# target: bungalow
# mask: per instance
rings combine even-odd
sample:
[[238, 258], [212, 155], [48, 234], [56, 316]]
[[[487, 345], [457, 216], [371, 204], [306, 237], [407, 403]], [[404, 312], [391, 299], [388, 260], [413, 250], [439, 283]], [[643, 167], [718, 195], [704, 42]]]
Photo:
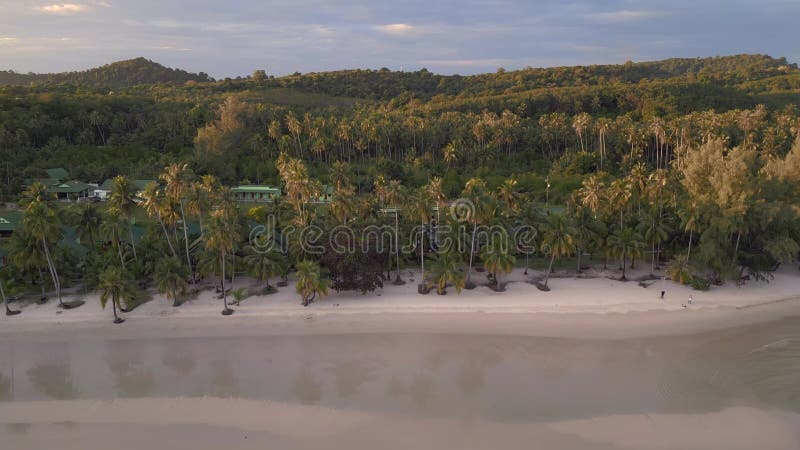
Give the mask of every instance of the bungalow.
[[[108, 200], [112, 189], [113, 183], [113, 179], [107, 179], [98, 187], [93, 189], [92, 196], [104, 201]], [[150, 183], [156, 180], [131, 180], [131, 184], [134, 186], [138, 193], [144, 191], [146, 186]]]
[[75, 201], [90, 198], [90, 185], [79, 181], [67, 181], [54, 185], [48, 186], [48, 192], [55, 194], [58, 200]]
[[280, 188], [264, 185], [242, 185], [231, 189], [237, 201], [242, 202], [273, 202], [281, 196], [281, 192]]
[[11, 236], [16, 230], [19, 226], [21, 222], [24, 215], [22, 211], [12, 211], [0, 214], [0, 238], [7, 238]]

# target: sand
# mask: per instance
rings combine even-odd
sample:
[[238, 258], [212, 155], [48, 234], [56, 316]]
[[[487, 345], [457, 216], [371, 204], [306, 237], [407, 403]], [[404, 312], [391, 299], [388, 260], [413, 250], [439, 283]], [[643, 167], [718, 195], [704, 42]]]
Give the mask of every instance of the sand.
[[385, 449], [432, 448], [486, 449], [491, 448], [518, 449], [540, 448], [559, 449], [740, 449], [783, 450], [800, 448], [800, 415], [765, 411], [747, 407], [736, 407], [706, 414], [667, 414], [603, 416], [585, 420], [549, 422], [530, 424], [506, 424], [435, 419], [422, 420], [405, 417], [236, 399], [199, 398], [167, 399], [154, 398], [132, 400], [36, 402], [0, 404], [0, 422], [8, 424], [0, 433], [0, 447], [12, 449], [60, 448], [65, 450], [95, 448], [136, 449], [141, 447], [200, 450], [226, 447], [240, 449], [312, 449], [316, 448]]

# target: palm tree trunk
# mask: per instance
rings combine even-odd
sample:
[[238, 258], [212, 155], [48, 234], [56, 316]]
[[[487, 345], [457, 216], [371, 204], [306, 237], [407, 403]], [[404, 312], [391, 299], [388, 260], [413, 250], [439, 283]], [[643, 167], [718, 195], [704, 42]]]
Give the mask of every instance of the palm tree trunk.
[[741, 231], [738, 231], [737, 235], [737, 239], [736, 241], [734, 254], [732, 262], [735, 265], [738, 258], [738, 251], [740, 243], [741, 235]]
[[64, 306], [62, 299], [61, 292], [60, 283], [57, 271], [48, 247], [46, 241], [47, 240], [42, 240], [44, 251], [55, 287], [59, 304], [59, 306]]
[[548, 269], [545, 280], [544, 287], [547, 288], [548, 286], [549, 279], [551, 274], [555, 258], [555, 253], [551, 253], [551, 259], [549, 264]]
[[131, 240], [131, 243], [135, 260], [138, 260], [138, 258], [135, 244], [133, 231], [132, 226], [129, 222], [129, 232]]
[[116, 298], [112, 298], [112, 306], [114, 318], [114, 320], [116, 323], [119, 319], [117, 311], [117, 300]]
[[578, 274], [582, 273], [581, 264], [582, 255], [582, 251], [581, 249], [577, 249], [577, 272]]
[[422, 278], [421, 281], [424, 285], [425, 283], [425, 278], [424, 255], [424, 236], [425, 232], [424, 227], [424, 220], [422, 221], [421, 236], [421, 274]]
[[622, 276], [621, 281], [627, 281], [626, 274], [626, 254], [625, 250], [623, 250], [622, 255]]
[[688, 249], [687, 254], [687, 262], [689, 261], [691, 253], [692, 247], [693, 234], [693, 230], [690, 230], [690, 236]]
[[181, 217], [183, 224], [184, 241], [188, 267], [192, 278], [192, 284], [196, 284], [195, 273], [192, 266], [190, 252], [189, 253], [188, 234], [188, 228], [185, 216], [183, 204], [183, 200], [180, 200], [179, 203], [180, 207]]
[[226, 256], [224, 252], [221, 253], [222, 261], [222, 275], [220, 280], [222, 291], [224, 306], [223, 314], [229, 311], [229, 309], [227, 301], [227, 297], [225, 287], [226, 264], [225, 263]]
[[399, 212], [395, 209], [395, 219], [396, 224], [395, 229], [395, 234], [396, 256], [396, 278], [399, 282], [400, 278], [400, 255], [399, 232]]
[[169, 234], [163, 221], [160, 215], [160, 213], [157, 217], [160, 225], [165, 235], [165, 237], [171, 252], [174, 257], [178, 257], [175, 250], [169, 237]]
[[475, 239], [477, 227], [477, 222], [475, 222], [473, 228], [471, 239], [470, 255], [469, 266], [467, 275], [466, 284], [469, 285], [471, 277], [473, 262], [475, 243]]

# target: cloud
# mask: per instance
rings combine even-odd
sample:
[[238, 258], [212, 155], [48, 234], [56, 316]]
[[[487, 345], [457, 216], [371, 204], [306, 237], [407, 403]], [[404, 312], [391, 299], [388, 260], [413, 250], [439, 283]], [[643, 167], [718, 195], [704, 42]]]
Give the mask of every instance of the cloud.
[[403, 23], [396, 23], [392, 24], [387, 24], [374, 27], [379, 31], [387, 34], [400, 36], [413, 34], [421, 29], [418, 27]]
[[37, 10], [44, 13], [56, 15], [71, 15], [89, 11], [90, 8], [86, 5], [70, 3], [64, 3], [60, 4], [53, 4], [41, 6], [36, 7]]
[[657, 13], [651, 11], [633, 10], [620, 10], [618, 11], [593, 13], [586, 16], [587, 19], [593, 22], [602, 23], [615, 23], [632, 22], [649, 19], [658, 15]]

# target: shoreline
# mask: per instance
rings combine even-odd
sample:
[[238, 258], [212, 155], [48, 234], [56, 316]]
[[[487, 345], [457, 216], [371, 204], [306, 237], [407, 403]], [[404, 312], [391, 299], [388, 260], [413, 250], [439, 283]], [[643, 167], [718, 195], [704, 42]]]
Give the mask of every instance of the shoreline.
[[[61, 311], [53, 300], [44, 305], [32, 304], [24, 308], [21, 315], [12, 317], [0, 316], [0, 335], [7, 339], [67, 339], [71, 338], [144, 339], [151, 337], [175, 337], [322, 334], [425, 333], [468, 334], [490, 334], [589, 339], [619, 339], [682, 335], [757, 324], [800, 316], [800, 272], [790, 267], [777, 272], [772, 283], [753, 283], [744, 287], [722, 286], [703, 293], [668, 281], [646, 289], [634, 282], [622, 282], [600, 278], [551, 278], [551, 292], [540, 292], [519, 270], [506, 280], [510, 282], [506, 292], [495, 292], [486, 287], [445, 296], [416, 294], [415, 272], [405, 272], [406, 286], [391, 285], [367, 295], [349, 292], [334, 293], [307, 308], [300, 307], [292, 285], [273, 295], [246, 298], [231, 317], [221, 317], [221, 302], [212, 291], [206, 291], [177, 308], [160, 295], [124, 316], [128, 321], [121, 325], [111, 324], [111, 311], [101, 309], [95, 293], [80, 297], [88, 303], [75, 310]], [[253, 279], [241, 278], [234, 287], [255, 287]], [[658, 298], [662, 287], [668, 292], [665, 301]], [[691, 306], [682, 300], [690, 295], [696, 300]]]

